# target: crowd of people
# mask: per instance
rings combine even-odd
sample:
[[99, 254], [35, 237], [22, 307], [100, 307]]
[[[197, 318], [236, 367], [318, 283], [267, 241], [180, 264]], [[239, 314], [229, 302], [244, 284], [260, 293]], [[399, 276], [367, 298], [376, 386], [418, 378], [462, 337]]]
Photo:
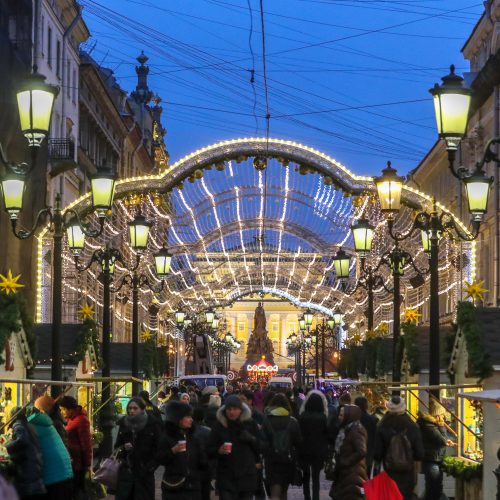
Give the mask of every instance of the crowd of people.
[[[155, 471], [163, 465], [161, 487], [163, 499], [209, 500], [217, 493], [219, 500], [286, 499], [290, 485], [302, 486], [304, 500], [319, 500], [321, 471], [325, 468], [326, 478], [331, 481], [330, 494], [331, 499], [355, 500], [364, 498], [364, 482], [383, 469], [395, 482], [403, 498], [411, 500], [416, 482], [416, 463], [421, 461], [426, 485], [425, 500], [439, 500], [443, 489], [442, 460], [447, 446], [452, 444], [445, 431], [442, 406], [431, 401], [429, 412], [420, 414], [416, 424], [407, 413], [404, 400], [396, 395], [371, 413], [367, 398], [361, 395], [353, 399], [349, 391], [337, 395], [332, 389], [325, 392], [313, 389], [276, 392], [258, 384], [214, 387], [172, 387], [157, 394], [158, 404], [154, 405], [147, 390], [129, 400], [125, 416], [118, 421], [115, 451], [119, 464], [115, 500], [153, 500], [155, 496]], [[12, 437], [6, 447], [15, 466], [14, 484], [20, 499], [85, 499], [85, 476], [92, 468], [92, 448], [89, 422], [84, 411], [73, 397], [65, 396], [57, 403], [47, 395], [35, 400], [33, 412], [28, 417], [21, 407], [12, 410]]]
[[129, 401], [115, 445], [120, 451], [122, 462], [116, 500], [154, 500], [154, 473], [157, 466], [164, 466], [161, 488], [163, 499], [209, 500], [215, 491], [221, 500], [286, 499], [290, 485], [301, 486], [305, 500], [320, 499], [320, 474], [327, 463], [331, 499], [355, 500], [364, 498], [363, 482], [383, 469], [394, 481], [404, 500], [412, 499], [416, 481], [416, 463], [422, 462], [426, 485], [426, 500], [440, 499], [443, 488], [443, 478], [440, 465], [447, 446], [452, 443], [447, 439], [440, 404], [430, 404], [429, 413], [421, 413], [416, 424], [407, 413], [404, 399], [396, 395], [370, 414], [367, 397], [359, 396], [352, 400], [351, 393], [335, 394], [332, 389], [324, 392], [318, 390], [278, 392], [255, 385], [242, 384], [237, 386], [196, 388], [172, 387], [167, 391], [158, 393], [158, 406], [154, 405], [145, 391]]

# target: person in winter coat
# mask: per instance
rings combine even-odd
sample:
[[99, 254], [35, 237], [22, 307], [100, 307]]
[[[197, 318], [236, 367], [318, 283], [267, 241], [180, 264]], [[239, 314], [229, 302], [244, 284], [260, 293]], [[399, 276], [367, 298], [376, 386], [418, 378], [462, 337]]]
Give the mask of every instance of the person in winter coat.
[[90, 470], [92, 465], [92, 445], [90, 431], [90, 424], [85, 411], [77, 403], [76, 399], [70, 396], [64, 396], [60, 402], [60, 406], [67, 421], [65, 428], [68, 438], [68, 450], [71, 456], [74, 479], [73, 483], [74, 495], [78, 498], [85, 494], [85, 473]]
[[118, 479], [118, 485], [116, 493], [116, 500], [155, 500], [155, 484], [154, 473], [157, 466], [156, 458], [160, 436], [160, 428], [156, 419], [146, 413], [146, 404], [142, 398], [132, 397], [127, 404], [126, 414], [119, 422], [119, 429], [114, 448], [120, 450], [118, 457], [123, 460], [119, 470]]
[[43, 479], [47, 492], [47, 497], [51, 500], [67, 500], [71, 497], [73, 486], [73, 475], [70, 455], [55, 427], [50, 417], [44, 413], [36, 410], [27, 420], [34, 428], [39, 440], [42, 454], [43, 466]]
[[335, 456], [335, 477], [330, 492], [330, 497], [336, 500], [364, 500], [364, 495], [363, 484], [368, 478], [366, 467], [365, 459], [367, 451], [367, 433], [360, 421], [361, 413], [361, 409], [355, 405], [345, 404], [340, 409], [338, 419], [340, 427], [336, 438], [334, 450]]
[[205, 395], [202, 397], [202, 401], [207, 403], [205, 404], [202, 403], [202, 407], [204, 412], [204, 419], [205, 423], [209, 428], [213, 428], [217, 421], [217, 413], [220, 408], [222, 403], [221, 398], [218, 394], [211, 394], [209, 395]]
[[162, 496], [164, 500], [170, 499], [187, 500], [201, 500], [201, 481], [203, 470], [207, 468], [208, 462], [200, 437], [196, 432], [196, 426], [193, 422], [193, 411], [191, 406], [177, 401], [171, 401], [166, 408], [166, 414], [165, 433], [160, 443], [158, 455], [158, 462], [165, 467], [162, 483]]
[[43, 463], [42, 454], [38, 437], [35, 430], [32, 425], [28, 423], [24, 409], [20, 407], [14, 407], [10, 413], [12, 432], [12, 439], [6, 445], [7, 451], [15, 467], [14, 484], [21, 500], [41, 498], [46, 492], [43, 480]]
[[443, 474], [441, 467], [447, 446], [452, 444], [447, 435], [444, 423], [444, 417], [445, 409], [432, 399], [429, 406], [429, 413], [420, 413], [417, 422], [421, 432], [424, 451], [424, 454], [422, 467], [425, 478], [425, 500], [429, 500], [440, 499], [443, 493]]
[[257, 485], [257, 465], [260, 460], [260, 456], [265, 444], [257, 424], [252, 420], [250, 408], [241, 401], [237, 395], [227, 396], [225, 403], [217, 412], [217, 421], [212, 430], [208, 446], [209, 455], [217, 458], [216, 469], [216, 482], [220, 500], [249, 500], [253, 498]]
[[[307, 395], [300, 409], [299, 420], [299, 424], [303, 440], [300, 450], [300, 461], [303, 472], [303, 491], [305, 500], [319, 500], [320, 476], [320, 472], [323, 467], [328, 454], [328, 431], [327, 427], [328, 409], [328, 404], [326, 398], [321, 391], [315, 390], [311, 390]], [[310, 486], [311, 477], [312, 479], [312, 498]]]
[[[423, 444], [419, 427], [411, 419], [406, 413], [405, 402], [400, 396], [393, 396], [390, 401], [386, 403], [387, 412], [378, 424], [375, 437], [374, 456], [374, 460], [378, 462], [383, 461], [384, 469], [388, 474], [396, 483], [404, 499], [409, 500], [412, 498], [413, 492], [416, 482], [416, 475], [414, 467], [414, 462], [422, 460], [424, 456]], [[404, 441], [409, 443], [408, 447], [411, 448], [408, 452], [411, 456], [412, 466], [407, 470], [394, 470], [390, 463], [394, 460], [389, 456], [388, 452], [392, 439], [399, 434], [403, 434]]]
[[373, 459], [375, 437], [376, 429], [378, 421], [376, 417], [368, 413], [368, 401], [366, 397], [362, 396], [356, 398], [354, 403], [360, 408], [362, 413], [361, 416], [360, 421], [367, 433], [367, 450], [366, 463], [368, 472], [370, 472], [372, 467]]
[[292, 415], [290, 403], [284, 394], [278, 393], [273, 397], [265, 411], [265, 419], [264, 430], [269, 446], [264, 452], [264, 458], [266, 481], [272, 499], [287, 499], [288, 486], [292, 483], [298, 462], [299, 451], [302, 444], [302, 437], [298, 422]]
[[[194, 436], [200, 441], [203, 450], [207, 450], [211, 432], [211, 430], [204, 422], [204, 413], [202, 408], [198, 407], [193, 409], [193, 419], [195, 426]], [[202, 472], [200, 481], [201, 487], [201, 500], [210, 500], [212, 488], [211, 481], [215, 474], [215, 459], [208, 460], [208, 467]]]
[[43, 395], [36, 399], [34, 403], [35, 408], [41, 412], [47, 414], [52, 420], [53, 424], [55, 428], [62, 440], [65, 446], [68, 447], [68, 441], [67, 434], [65, 428], [65, 423], [60, 411], [59, 406], [51, 396], [47, 395]]

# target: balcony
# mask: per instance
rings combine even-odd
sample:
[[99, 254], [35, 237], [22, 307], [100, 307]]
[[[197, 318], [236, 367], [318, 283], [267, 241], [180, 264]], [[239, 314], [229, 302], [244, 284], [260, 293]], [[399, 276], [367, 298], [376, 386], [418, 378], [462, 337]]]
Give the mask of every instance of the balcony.
[[51, 165], [50, 174], [53, 177], [69, 170], [74, 169], [77, 165], [75, 161], [75, 142], [71, 139], [49, 139], [48, 144], [48, 157]]
[[48, 146], [48, 153], [50, 160], [57, 161], [74, 161], [75, 153], [75, 145], [72, 139], [49, 139]]

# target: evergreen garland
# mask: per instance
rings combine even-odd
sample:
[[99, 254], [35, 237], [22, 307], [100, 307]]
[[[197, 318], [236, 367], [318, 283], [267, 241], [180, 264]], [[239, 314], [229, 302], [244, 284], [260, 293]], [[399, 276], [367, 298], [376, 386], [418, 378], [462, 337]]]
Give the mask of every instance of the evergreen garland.
[[156, 344], [154, 338], [150, 338], [143, 342], [142, 361], [142, 367], [143, 375], [146, 380], [149, 380], [153, 378], [158, 375], [158, 356]]
[[493, 366], [489, 355], [485, 350], [479, 326], [477, 322], [476, 313], [476, 308], [472, 302], [459, 302], [457, 308], [457, 322], [459, 327], [463, 333], [465, 339], [468, 356], [469, 364], [472, 370], [472, 375], [477, 376], [482, 380], [490, 377], [493, 373]]
[[376, 378], [377, 374], [377, 353], [380, 342], [380, 338], [370, 338], [365, 341], [364, 345], [365, 357], [365, 371], [366, 375], [370, 378]]
[[387, 372], [389, 367], [392, 363], [392, 356], [391, 360], [387, 359], [387, 352], [384, 346], [384, 342], [382, 338], [378, 338], [376, 346], [376, 363], [375, 372], [377, 377], [383, 377]]
[[465, 480], [478, 479], [482, 479], [482, 475], [483, 463], [474, 463], [457, 457], [445, 456], [442, 463], [443, 472], [455, 478], [459, 478]]
[[402, 340], [404, 348], [406, 352], [406, 356], [409, 364], [409, 371], [410, 375], [412, 375], [419, 372], [419, 353], [417, 333], [417, 327], [414, 322], [406, 321], [401, 324], [401, 329], [403, 333]]
[[340, 353], [340, 358], [338, 368], [339, 374], [344, 378], [358, 379], [358, 358], [356, 350], [353, 348], [348, 349], [342, 349]]
[[76, 341], [76, 353], [75, 357], [77, 361], [81, 361], [85, 359], [86, 352], [91, 344], [94, 349], [97, 361], [97, 368], [102, 365], [101, 355], [99, 345], [99, 340], [96, 320], [92, 318], [86, 318], [83, 322]]
[[25, 299], [23, 295], [19, 293], [12, 293], [8, 294], [4, 292], [0, 292], [0, 364], [6, 360], [2, 356], [5, 344], [9, 340], [12, 333], [17, 333], [24, 330], [32, 358], [34, 359], [36, 355], [36, 339], [33, 330], [33, 323], [27, 311], [27, 307]]

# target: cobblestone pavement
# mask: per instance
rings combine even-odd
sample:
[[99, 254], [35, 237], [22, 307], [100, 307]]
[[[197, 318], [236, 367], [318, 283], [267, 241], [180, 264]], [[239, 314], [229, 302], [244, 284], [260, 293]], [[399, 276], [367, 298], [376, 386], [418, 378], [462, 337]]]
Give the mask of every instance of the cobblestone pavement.
[[[330, 486], [330, 482], [325, 480], [323, 473], [321, 477], [321, 481], [320, 500], [327, 500], [330, 498], [328, 494]], [[291, 487], [288, 492], [288, 500], [301, 500], [304, 498], [303, 493], [301, 487]], [[156, 473], [156, 489], [155, 500], [161, 500], [161, 489], [160, 491], [161, 478], [164, 470], [160, 467]], [[115, 496], [108, 495], [105, 500], [113, 500]], [[218, 496], [212, 495], [214, 500], [218, 498]]]

